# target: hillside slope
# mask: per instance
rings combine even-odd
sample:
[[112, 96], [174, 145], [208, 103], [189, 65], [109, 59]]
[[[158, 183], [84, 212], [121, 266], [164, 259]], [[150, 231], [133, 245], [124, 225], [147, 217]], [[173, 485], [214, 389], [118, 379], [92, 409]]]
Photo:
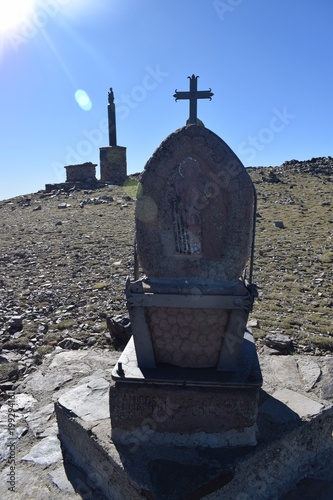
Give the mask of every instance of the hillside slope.
[[[333, 254], [333, 198], [333, 158], [318, 158], [304, 162], [293, 161], [284, 163], [281, 167], [248, 169], [257, 189], [258, 205], [254, 278], [260, 288], [260, 299], [255, 306], [253, 314], [259, 321], [260, 328], [257, 332], [260, 337], [272, 329], [290, 334], [301, 344], [317, 346], [324, 349], [332, 349], [333, 290], [332, 274]], [[274, 221], [283, 222], [283, 228], [279, 227]]]
[[[48, 194], [41, 192], [0, 202], [0, 341], [3, 349], [2, 358], [10, 363], [0, 363], [0, 379], [15, 378], [40, 361], [41, 356], [66, 339], [73, 338], [72, 348], [109, 347], [105, 317], [126, 312], [123, 292], [126, 276], [133, 275], [133, 255], [135, 188], [133, 179], [131, 185], [123, 187], [110, 186], [93, 192], [75, 191], [69, 193], [59, 192]], [[308, 162], [289, 161], [278, 167], [261, 167], [248, 169], [256, 188], [258, 200], [254, 279], [259, 288], [259, 295], [252, 314], [253, 333], [258, 341], [271, 331], [293, 335], [297, 350], [319, 354], [333, 350], [333, 285], [332, 274], [333, 252], [332, 238], [333, 226], [333, 158], [314, 158]], [[23, 328], [20, 319], [12, 316], [22, 316]]]

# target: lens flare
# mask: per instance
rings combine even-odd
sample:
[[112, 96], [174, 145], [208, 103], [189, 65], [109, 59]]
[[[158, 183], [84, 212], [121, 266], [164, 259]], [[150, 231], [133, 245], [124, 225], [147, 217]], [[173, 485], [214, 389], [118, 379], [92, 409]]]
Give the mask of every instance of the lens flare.
[[91, 110], [92, 106], [92, 103], [88, 95], [84, 90], [80, 89], [78, 89], [75, 93], [75, 99], [78, 104], [84, 111], [88, 111]]

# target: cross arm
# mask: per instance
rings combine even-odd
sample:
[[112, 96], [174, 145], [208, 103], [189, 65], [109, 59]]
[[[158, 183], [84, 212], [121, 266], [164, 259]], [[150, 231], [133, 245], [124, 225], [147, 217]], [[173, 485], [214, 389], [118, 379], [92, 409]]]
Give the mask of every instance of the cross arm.
[[199, 99], [209, 98], [211, 101], [214, 94], [210, 91], [212, 90], [210, 89], [206, 91], [197, 91], [196, 94], [196, 98]]
[[190, 93], [187, 91], [179, 91], [175, 90], [175, 94], [173, 96], [177, 102], [178, 99], [189, 99], [190, 97]]

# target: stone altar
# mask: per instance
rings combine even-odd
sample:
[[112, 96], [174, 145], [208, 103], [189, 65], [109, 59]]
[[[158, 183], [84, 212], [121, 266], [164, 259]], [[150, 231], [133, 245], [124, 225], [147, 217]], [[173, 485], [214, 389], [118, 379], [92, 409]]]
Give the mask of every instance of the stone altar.
[[[256, 444], [256, 421], [259, 390], [262, 380], [253, 338], [246, 325], [256, 292], [252, 277], [256, 199], [254, 187], [244, 166], [223, 140], [192, 117], [192, 123], [174, 132], [163, 142], [146, 164], [138, 191], [136, 211], [136, 250], [143, 277], [137, 272], [134, 281], [128, 280], [126, 286], [127, 304], [131, 321], [133, 336], [119, 360], [113, 372], [114, 385], [110, 391], [110, 406], [113, 440], [123, 441], [147, 424], [150, 429], [149, 441], [187, 446], [198, 445], [213, 447], [251, 445]], [[250, 268], [249, 282], [245, 274], [246, 265]]]

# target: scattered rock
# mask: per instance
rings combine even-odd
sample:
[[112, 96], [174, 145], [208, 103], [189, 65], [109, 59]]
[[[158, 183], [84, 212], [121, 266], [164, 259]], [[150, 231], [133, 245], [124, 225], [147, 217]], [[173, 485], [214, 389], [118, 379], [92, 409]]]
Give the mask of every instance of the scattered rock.
[[268, 333], [264, 339], [264, 344], [270, 348], [280, 352], [287, 352], [293, 350], [293, 340], [291, 336], [279, 333]]
[[250, 328], [260, 328], [258, 319], [254, 318], [253, 318], [248, 321], [247, 326]]
[[109, 331], [105, 331], [104, 333], [103, 331], [103, 335], [107, 342], [110, 344], [113, 342], [113, 338], [110, 333]]
[[4, 382], [0, 383], [0, 389], [5, 392], [10, 391], [13, 389], [14, 382], [12, 382], [6, 381], [8, 382]]
[[64, 349], [78, 349], [84, 346], [86, 344], [85, 343], [79, 340], [72, 338], [66, 338], [64, 339], [58, 343], [58, 346]]
[[110, 195], [102, 195], [102, 196], [94, 198], [88, 198], [85, 200], [81, 200], [79, 204], [79, 205], [82, 209], [86, 204], [90, 205], [91, 204], [95, 205], [106, 204], [114, 201], [113, 197]]
[[277, 176], [275, 172], [271, 171], [270, 171], [268, 175], [268, 177], [263, 176], [262, 180], [265, 182], [272, 183], [280, 183], [281, 181], [278, 176]]
[[22, 316], [14, 316], [10, 319], [9, 323], [8, 332], [11, 334], [13, 334], [17, 332], [22, 330], [23, 326], [23, 321]]
[[107, 317], [106, 319], [106, 323], [111, 336], [112, 341], [117, 345], [126, 345], [129, 340], [131, 336], [131, 326], [129, 317], [123, 314], [122, 315], [118, 315], [111, 318]]

